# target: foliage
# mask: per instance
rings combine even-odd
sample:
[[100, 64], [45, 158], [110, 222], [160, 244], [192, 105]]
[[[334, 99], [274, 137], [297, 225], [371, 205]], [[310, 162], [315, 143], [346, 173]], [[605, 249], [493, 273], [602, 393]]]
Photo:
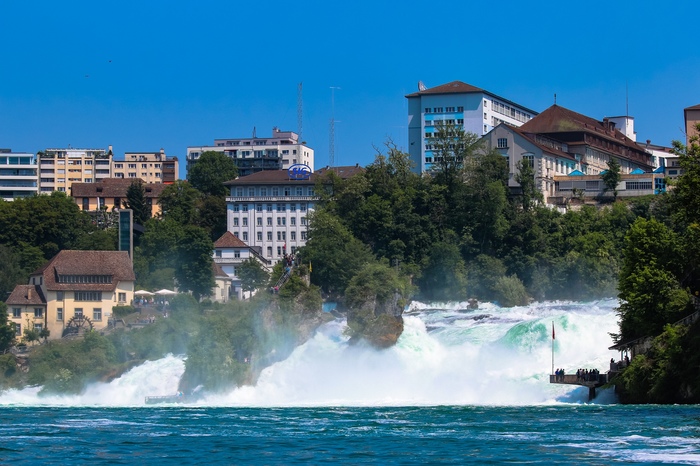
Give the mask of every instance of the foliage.
[[521, 305], [527, 305], [529, 298], [525, 287], [520, 279], [514, 275], [500, 277], [496, 282], [497, 296], [497, 301], [504, 307], [511, 307]]
[[212, 151], [207, 151], [202, 153], [195, 164], [188, 170], [188, 179], [194, 188], [206, 195], [225, 197], [228, 189], [223, 183], [234, 179], [238, 176], [238, 171], [234, 161], [222, 152]]
[[436, 242], [430, 248], [428, 257], [424, 261], [422, 269], [422, 276], [417, 280], [424, 299], [442, 301], [453, 300], [462, 300], [466, 298], [467, 276], [465, 263], [456, 244], [449, 242]]
[[15, 339], [15, 332], [14, 325], [9, 321], [8, 314], [8, 310], [7, 306], [4, 302], [0, 302], [0, 354], [14, 345]]
[[163, 219], [167, 219], [180, 225], [192, 224], [196, 224], [199, 214], [198, 210], [199, 204], [202, 198], [202, 193], [192, 186], [188, 181], [178, 180], [167, 186], [161, 193], [158, 201], [161, 207], [161, 215]]
[[257, 260], [251, 257], [239, 265], [237, 274], [241, 281], [241, 286], [244, 291], [253, 291], [264, 287], [269, 282], [269, 275], [263, 268]]
[[183, 230], [181, 236], [178, 240], [176, 248], [179, 265], [175, 270], [175, 277], [181, 291], [190, 291], [197, 300], [211, 295], [211, 291], [215, 284], [213, 274], [212, 261], [213, 243], [206, 231], [199, 227], [193, 226], [186, 226]]
[[617, 187], [620, 182], [622, 178], [621, 171], [621, 167], [619, 163], [616, 158], [610, 157], [607, 163], [608, 168], [601, 176], [603, 183], [605, 187], [603, 192], [611, 191], [613, 192], [614, 200], [616, 200], [618, 194]]
[[146, 197], [146, 192], [143, 180], [133, 180], [126, 192], [126, 198], [124, 202], [124, 207], [133, 211], [133, 220], [134, 224], [143, 225], [151, 216], [151, 208]]
[[128, 305], [124, 305], [126, 306], [113, 306], [112, 309], [112, 313], [115, 317], [122, 318], [134, 313], [136, 311], [134, 307], [135, 306]]
[[523, 158], [516, 164], [517, 171], [515, 175], [515, 181], [521, 186], [520, 194], [522, 209], [527, 212], [533, 208], [533, 206], [542, 201], [542, 194], [537, 188], [535, 181], [535, 172], [531, 161]]

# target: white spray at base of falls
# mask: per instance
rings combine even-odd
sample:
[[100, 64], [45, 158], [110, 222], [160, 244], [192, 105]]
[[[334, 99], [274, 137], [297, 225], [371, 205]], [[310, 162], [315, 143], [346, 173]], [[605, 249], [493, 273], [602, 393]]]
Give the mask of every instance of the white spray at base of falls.
[[[468, 311], [466, 303], [413, 303], [404, 317], [405, 330], [395, 347], [379, 351], [364, 345], [349, 345], [344, 321], [337, 320], [321, 327], [312, 339], [300, 346], [286, 359], [263, 370], [256, 385], [236, 388], [227, 393], [206, 395], [195, 404], [209, 406], [394, 406], [417, 405], [527, 405], [587, 402], [587, 388], [549, 384], [552, 361], [552, 322], [555, 326], [554, 365], [574, 374], [578, 368], [595, 368], [603, 372], [607, 370], [610, 358], [620, 356], [606, 348], [613, 343], [608, 333], [617, 331], [616, 300], [591, 303], [544, 302], [510, 309], [483, 302], [478, 310]], [[70, 405], [143, 406], [145, 396], [172, 395], [184, 370], [184, 358], [169, 356], [137, 367], [108, 384], [92, 384], [81, 396], [38, 397], [38, 387], [0, 393], [0, 405]], [[600, 403], [616, 402], [611, 390], [603, 390], [595, 400]]]

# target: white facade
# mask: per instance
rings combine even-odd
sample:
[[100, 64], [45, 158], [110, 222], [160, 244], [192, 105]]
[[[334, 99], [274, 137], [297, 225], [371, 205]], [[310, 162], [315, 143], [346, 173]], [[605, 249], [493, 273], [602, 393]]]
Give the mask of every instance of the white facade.
[[300, 247], [306, 244], [307, 236], [308, 214], [312, 212], [318, 199], [314, 192], [314, 179], [302, 180], [291, 180], [287, 171], [276, 170], [260, 172], [227, 183], [230, 188], [230, 195], [227, 199], [227, 229], [235, 236], [259, 252], [261, 256], [274, 264], [286, 254], [293, 253]]
[[7, 201], [22, 197], [27, 197], [38, 193], [38, 167], [35, 155], [28, 153], [14, 153], [7, 149], [0, 149], [0, 197]]
[[259, 138], [255, 136], [248, 138], [224, 139], [215, 139], [213, 146], [192, 146], [187, 148], [187, 165], [188, 169], [195, 164], [202, 153], [209, 151], [221, 152], [233, 159], [238, 168], [240, 176], [246, 176], [264, 170], [286, 170], [291, 166], [297, 164], [305, 165], [314, 171], [314, 150], [308, 147], [303, 141], [299, 141], [299, 137], [296, 133], [289, 131], [281, 131], [275, 127], [272, 132], [272, 136], [268, 138]]
[[483, 90], [459, 81], [455, 81], [444, 85], [429, 89], [421, 89], [419, 92], [405, 96], [408, 100], [409, 155], [414, 165], [412, 170], [421, 173], [431, 170], [434, 162], [431, 139], [436, 132], [438, 123], [454, 125], [481, 137], [503, 122], [518, 127], [533, 118], [537, 112]]
[[111, 177], [112, 147], [107, 150], [101, 149], [47, 149], [37, 155], [39, 166], [39, 189], [41, 193], [49, 193], [55, 191], [70, 193], [70, 188], [73, 182], [93, 183]]

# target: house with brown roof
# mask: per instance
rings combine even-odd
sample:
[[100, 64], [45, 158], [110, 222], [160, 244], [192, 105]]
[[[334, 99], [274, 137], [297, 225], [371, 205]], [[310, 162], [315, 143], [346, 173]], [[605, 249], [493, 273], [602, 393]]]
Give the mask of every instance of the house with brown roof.
[[441, 125], [452, 125], [482, 137], [502, 122], [512, 126], [519, 126], [529, 121], [536, 116], [537, 112], [522, 105], [475, 86], [459, 81], [454, 81], [449, 83], [430, 88], [419, 83], [419, 91], [405, 96], [408, 101], [408, 130], [409, 154], [415, 172], [423, 173], [431, 170], [439, 154], [435, 151], [434, 142], [435, 134]]
[[[588, 191], [599, 193], [604, 189], [600, 176], [608, 167], [608, 162], [612, 157], [620, 163], [622, 175], [651, 174], [642, 180], [630, 179], [630, 192], [650, 194], [654, 192], [653, 168], [650, 154], [630, 138], [616, 129], [614, 123], [608, 119], [598, 121], [555, 104], [520, 127], [502, 124], [483, 137], [488, 149], [495, 149], [508, 160], [509, 174], [508, 187], [515, 192], [521, 188], [515, 180], [518, 164], [524, 159], [529, 161], [534, 170], [536, 185], [548, 204], [564, 196], [571, 196], [572, 188], [569, 176], [586, 176]], [[568, 193], [560, 193], [558, 188], [560, 180], [568, 189]]]
[[[227, 207], [227, 230], [267, 260], [273, 264], [283, 258], [285, 254], [294, 254], [296, 250], [306, 244], [309, 212], [313, 211], [319, 198], [314, 191], [317, 182], [323, 182], [330, 173], [343, 178], [348, 178], [362, 172], [363, 168], [357, 165], [345, 167], [329, 167], [315, 172], [294, 170], [268, 170], [237, 178], [224, 183], [230, 190], [230, 195], [226, 197]], [[231, 271], [224, 268], [227, 273]]]
[[70, 195], [82, 210], [90, 212], [98, 212], [104, 210], [111, 212], [112, 210], [122, 208], [129, 188], [133, 182], [142, 182], [144, 187], [146, 200], [151, 209], [151, 215], [155, 216], [161, 213], [161, 209], [158, 200], [159, 196], [167, 186], [161, 183], [146, 183], [142, 180], [138, 178], [130, 178], [125, 179], [119, 178], [106, 178], [99, 182], [89, 183], [72, 183]]
[[684, 117], [686, 137], [686, 145], [690, 145], [690, 138], [694, 136], [699, 136], [696, 126], [700, 123], [700, 104], [694, 106], [688, 107], [684, 109]]
[[27, 326], [39, 330], [46, 328], [50, 330], [50, 339], [60, 338], [67, 332], [88, 328], [99, 330], [106, 328], [114, 306], [130, 305], [133, 301], [135, 276], [129, 254], [124, 251], [86, 251], [62, 250], [44, 265], [31, 274], [28, 285], [17, 285], [7, 300], [9, 320], [15, 324], [17, 334], [21, 335]]

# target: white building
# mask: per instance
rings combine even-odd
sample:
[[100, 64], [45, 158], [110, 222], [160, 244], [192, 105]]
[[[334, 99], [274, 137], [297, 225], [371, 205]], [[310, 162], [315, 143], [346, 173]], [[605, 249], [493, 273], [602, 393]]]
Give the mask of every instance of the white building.
[[111, 174], [113, 153], [110, 145], [108, 150], [100, 149], [48, 149], [37, 154], [40, 172], [39, 187], [41, 193], [47, 193], [58, 191], [69, 193], [73, 182], [90, 183], [100, 181], [105, 178], [109, 178]]
[[292, 170], [270, 170], [262, 171], [224, 183], [230, 190], [230, 194], [227, 198], [227, 230], [258, 252], [263, 257], [274, 265], [278, 261], [286, 254], [293, 253], [300, 247], [306, 244], [308, 217], [319, 198], [314, 191], [316, 183], [324, 177], [330, 170], [342, 178], [348, 178], [363, 170], [360, 166], [324, 168], [315, 173], [308, 172], [302, 173]]
[[27, 197], [38, 193], [38, 167], [35, 155], [28, 153], [14, 153], [9, 149], [0, 149], [0, 197], [8, 201], [21, 197]]
[[407, 95], [408, 103], [408, 127], [409, 155], [414, 165], [413, 170], [420, 173], [430, 170], [434, 162], [431, 140], [437, 130], [437, 122], [454, 125], [482, 137], [501, 123], [518, 127], [533, 118], [537, 112], [484, 90], [459, 81], [453, 82], [428, 89], [420, 83], [418, 92]]
[[225, 302], [230, 298], [245, 299], [249, 298], [252, 293], [243, 291], [240, 279], [238, 275], [238, 269], [242, 263], [252, 258], [256, 259], [261, 265], [265, 269], [270, 273], [271, 269], [272, 261], [262, 257], [257, 250], [252, 248], [246, 244], [240, 239], [229, 231], [226, 231], [214, 244], [214, 263], [227, 275], [230, 280], [229, 289], [225, 289], [225, 284], [220, 284], [217, 277], [217, 287], [215, 293], [216, 301]]
[[289, 131], [281, 131], [275, 127], [272, 132], [272, 136], [268, 138], [259, 138], [254, 134], [249, 138], [225, 139], [215, 139], [213, 146], [193, 146], [187, 148], [187, 167], [188, 171], [196, 162], [202, 153], [209, 151], [221, 152], [233, 159], [237, 166], [240, 176], [246, 176], [264, 170], [287, 170], [291, 165], [299, 164], [308, 166], [313, 173], [314, 167], [314, 150], [306, 146], [305, 142], [299, 141], [299, 137], [296, 133]]

